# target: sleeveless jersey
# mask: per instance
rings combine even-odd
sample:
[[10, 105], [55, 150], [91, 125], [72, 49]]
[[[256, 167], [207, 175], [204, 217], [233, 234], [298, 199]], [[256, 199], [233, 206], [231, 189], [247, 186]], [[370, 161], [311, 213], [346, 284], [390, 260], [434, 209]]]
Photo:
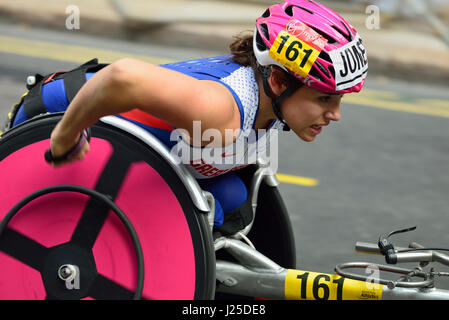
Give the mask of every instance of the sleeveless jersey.
[[[230, 56], [223, 56], [180, 62], [162, 66], [202, 80], [210, 80], [217, 81], [227, 87], [234, 97], [240, 112], [240, 132], [233, 133], [237, 136], [234, 142], [221, 148], [203, 147], [193, 147], [188, 144], [179, 136], [172, 134], [172, 138], [178, 137], [176, 145], [172, 146], [172, 151], [180, 157], [196, 179], [210, 178], [239, 169], [256, 162], [259, 157], [265, 158], [274, 156], [271, 148], [279, 130], [284, 126], [279, 120], [274, 120], [267, 130], [254, 131], [254, 127], [258, 111], [259, 97], [259, 89], [252, 67], [244, 67], [232, 61]], [[232, 138], [232, 130], [229, 134]]]

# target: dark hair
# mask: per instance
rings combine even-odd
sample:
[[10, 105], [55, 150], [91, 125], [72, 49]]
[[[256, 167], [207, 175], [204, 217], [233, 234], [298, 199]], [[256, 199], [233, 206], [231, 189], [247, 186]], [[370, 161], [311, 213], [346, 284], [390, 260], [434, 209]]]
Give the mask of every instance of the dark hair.
[[256, 71], [258, 68], [258, 64], [255, 57], [253, 49], [253, 33], [249, 34], [243, 34], [245, 35], [240, 34], [234, 37], [234, 41], [229, 46], [232, 56], [232, 60], [237, 63], [245, 67], [250, 66]]

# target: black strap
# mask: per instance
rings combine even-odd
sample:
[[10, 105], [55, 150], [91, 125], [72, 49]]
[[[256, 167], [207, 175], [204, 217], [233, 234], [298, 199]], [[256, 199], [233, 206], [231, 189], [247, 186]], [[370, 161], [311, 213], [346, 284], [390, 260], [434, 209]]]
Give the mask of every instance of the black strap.
[[62, 75], [62, 77], [60, 77], [64, 79], [64, 85], [66, 93], [67, 98], [70, 103], [81, 88], [86, 82], [86, 73], [89, 71], [95, 72], [101, 69], [108, 64], [98, 64], [98, 60], [99, 59], [95, 58]]
[[42, 100], [41, 91], [44, 80], [49, 76], [43, 76], [39, 74], [35, 74], [35, 85], [31, 86], [27, 86], [29, 90], [28, 94], [24, 97], [23, 106], [24, 110], [29, 119], [33, 118], [33, 117], [43, 113], [48, 112]]
[[85, 83], [86, 79], [85, 75], [86, 71], [85, 69], [80, 69], [69, 72], [63, 75], [65, 91], [66, 92], [66, 96], [69, 102], [70, 103], [81, 88]]
[[[292, 94], [303, 85], [300, 81], [292, 81], [288, 88], [281, 93], [277, 98], [272, 98], [272, 105], [273, 111], [276, 116], [279, 120], [284, 125], [283, 130], [286, 131], [290, 131], [290, 128], [283, 118], [281, 113], [280, 110], [280, 103], [286, 98]], [[268, 76], [264, 76], [262, 77], [263, 81], [263, 85], [265, 93], [267, 96], [271, 97], [274, 95], [271, 90], [268, 84]]]
[[[64, 79], [64, 85], [68, 102], [70, 103], [86, 81], [86, 72], [89, 71], [95, 72], [108, 65], [106, 64], [99, 64], [97, 57], [89, 61], [70, 71], [56, 75], [53, 79]], [[55, 73], [44, 76], [37, 74], [35, 76], [36, 80], [34, 85], [27, 85], [29, 92], [25, 97], [23, 103], [24, 110], [29, 119], [41, 114], [48, 112], [43, 101], [41, 91], [42, 93], [42, 86], [48, 78], [54, 76]]]
[[235, 209], [227, 213], [225, 213], [223, 223], [221, 226], [216, 228], [218, 231], [224, 235], [231, 235], [243, 229], [250, 224], [253, 219], [253, 212], [250, 199], [247, 199], [244, 203]]

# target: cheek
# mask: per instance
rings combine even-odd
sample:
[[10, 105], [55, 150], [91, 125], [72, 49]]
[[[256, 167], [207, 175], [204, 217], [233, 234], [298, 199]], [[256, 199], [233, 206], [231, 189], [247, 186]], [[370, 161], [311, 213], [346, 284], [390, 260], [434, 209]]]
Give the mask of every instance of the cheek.
[[298, 104], [290, 103], [285, 105], [283, 111], [283, 115], [286, 121], [291, 124], [292, 127], [298, 127], [309, 126], [316, 119], [317, 115], [313, 114], [315, 109], [312, 103], [304, 102]]

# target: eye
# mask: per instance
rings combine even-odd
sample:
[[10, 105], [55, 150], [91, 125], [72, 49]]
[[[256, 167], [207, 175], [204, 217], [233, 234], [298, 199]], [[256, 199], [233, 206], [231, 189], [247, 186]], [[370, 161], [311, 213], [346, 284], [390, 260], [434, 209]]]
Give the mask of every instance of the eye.
[[331, 97], [332, 96], [326, 95], [324, 96], [320, 96], [319, 99], [321, 102], [326, 103], [330, 101]]

